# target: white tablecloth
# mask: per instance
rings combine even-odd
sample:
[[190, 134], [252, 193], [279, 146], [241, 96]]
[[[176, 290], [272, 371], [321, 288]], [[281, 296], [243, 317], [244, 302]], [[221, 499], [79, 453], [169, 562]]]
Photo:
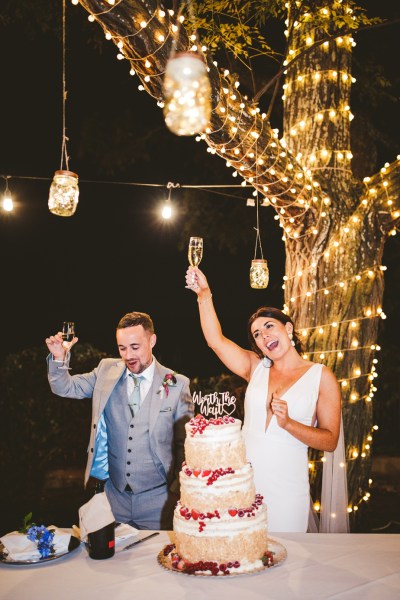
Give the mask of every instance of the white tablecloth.
[[[400, 598], [400, 535], [376, 534], [277, 534], [271, 536], [287, 548], [288, 557], [282, 564], [257, 574], [231, 577], [196, 577], [168, 571], [161, 567], [156, 560], [157, 554], [169, 541], [168, 532], [162, 532], [157, 536], [127, 551], [118, 551], [113, 558], [101, 561], [91, 560], [83, 546], [61, 559], [37, 566], [13, 566], [0, 564], [0, 600], [211, 600], [243, 600], [262, 599], [267, 600], [313, 599], [392, 600]], [[140, 532], [141, 537], [148, 532]]]

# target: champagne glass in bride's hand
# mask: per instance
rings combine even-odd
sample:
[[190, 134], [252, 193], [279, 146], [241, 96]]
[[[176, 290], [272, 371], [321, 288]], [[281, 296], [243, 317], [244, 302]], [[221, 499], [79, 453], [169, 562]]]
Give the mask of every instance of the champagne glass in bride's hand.
[[202, 259], [203, 253], [203, 238], [199, 237], [191, 237], [189, 242], [188, 251], [188, 258], [189, 262], [192, 267], [197, 267], [200, 263]]
[[[203, 238], [199, 237], [191, 237], [189, 242], [188, 251], [188, 259], [191, 267], [197, 267], [200, 263], [202, 259], [203, 253]], [[197, 285], [195, 281], [195, 277], [193, 273], [193, 282], [189, 287], [195, 288]]]

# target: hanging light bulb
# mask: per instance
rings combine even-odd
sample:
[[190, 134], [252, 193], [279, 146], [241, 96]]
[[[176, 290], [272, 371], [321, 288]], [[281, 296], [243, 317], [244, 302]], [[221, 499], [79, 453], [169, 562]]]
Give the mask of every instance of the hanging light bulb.
[[205, 63], [199, 55], [189, 52], [187, 53], [179, 53], [168, 60], [164, 81], [164, 118], [169, 129], [177, 135], [192, 135], [205, 131], [211, 116], [211, 88]]
[[162, 217], [166, 220], [170, 219], [172, 215], [172, 209], [171, 202], [168, 200], [167, 200], [164, 205], [162, 211]]
[[13, 211], [14, 207], [13, 200], [8, 185], [8, 177], [5, 177], [6, 182], [6, 186], [4, 194], [2, 206], [4, 211], [9, 212]]
[[50, 189], [48, 204], [50, 212], [58, 216], [68, 217], [73, 215], [75, 213], [78, 202], [79, 195], [78, 180], [78, 175], [70, 171], [64, 170], [60, 170], [55, 172], [53, 180]]
[[179, 184], [175, 184], [171, 182], [168, 182], [167, 186], [168, 192], [168, 196], [163, 206], [161, 214], [162, 214], [163, 219], [167, 220], [171, 218], [172, 216], [172, 212], [171, 193], [173, 188], [175, 188], [179, 187]]
[[[63, 52], [62, 73], [63, 94], [62, 99], [62, 134], [61, 161], [60, 170], [56, 171], [50, 188], [48, 203], [49, 211], [58, 216], [67, 217], [72, 216], [75, 212], [77, 207], [79, 195], [78, 180], [78, 175], [69, 170], [67, 147], [66, 126], [66, 99], [67, 95], [66, 90], [65, 56], [66, 50], [66, 5], [65, 0], [63, 0], [62, 7], [62, 48]], [[65, 160], [66, 169], [62, 168]]]
[[267, 261], [266, 259], [253, 259], [251, 263], [250, 272], [250, 284], [251, 288], [256, 289], [263, 289], [267, 288], [269, 281], [269, 271]]

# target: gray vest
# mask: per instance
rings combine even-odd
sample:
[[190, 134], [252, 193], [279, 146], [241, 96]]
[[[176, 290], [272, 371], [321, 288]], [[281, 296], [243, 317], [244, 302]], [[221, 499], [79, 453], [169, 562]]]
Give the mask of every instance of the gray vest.
[[125, 377], [121, 377], [114, 389], [105, 407], [104, 414], [107, 428], [108, 446], [109, 475], [115, 487], [122, 493], [128, 483], [134, 493], [143, 492], [165, 484], [167, 480], [163, 465], [151, 451], [149, 435], [149, 418], [152, 387], [144, 400], [138, 413], [133, 418], [128, 405], [127, 384]]

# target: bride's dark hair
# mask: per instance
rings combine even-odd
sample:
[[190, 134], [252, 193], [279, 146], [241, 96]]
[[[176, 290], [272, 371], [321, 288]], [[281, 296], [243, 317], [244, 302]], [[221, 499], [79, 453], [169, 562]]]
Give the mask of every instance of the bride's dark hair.
[[279, 321], [283, 324], [290, 323], [293, 327], [293, 340], [295, 343], [295, 348], [300, 355], [303, 351], [302, 344], [295, 330], [294, 324], [291, 318], [280, 310], [273, 307], [260, 307], [254, 314], [250, 316], [247, 327], [248, 337], [251, 348], [260, 358], [263, 358], [263, 354], [256, 344], [251, 331], [251, 325], [258, 317], [267, 317], [275, 319]]

